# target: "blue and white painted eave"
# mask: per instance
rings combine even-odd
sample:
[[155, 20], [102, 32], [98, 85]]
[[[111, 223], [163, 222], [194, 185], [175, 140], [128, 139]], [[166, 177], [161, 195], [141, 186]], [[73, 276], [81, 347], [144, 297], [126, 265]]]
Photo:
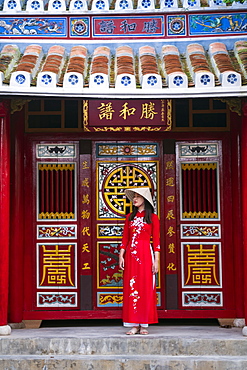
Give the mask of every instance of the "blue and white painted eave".
[[66, 89], [59, 87], [50, 90], [46, 89], [39, 89], [35, 87], [31, 87], [26, 89], [16, 89], [8, 86], [0, 88], [0, 95], [8, 97], [18, 96], [31, 97], [49, 97], [74, 98], [78, 99], [89, 98], [129, 99], [144, 98], [144, 99], [151, 98], [162, 98], [166, 99], [179, 98], [191, 98], [208, 97], [215, 98], [222, 97], [220, 98], [235, 97], [247, 97], [247, 86], [243, 86], [238, 88], [234, 88], [228, 89], [221, 87], [208, 88], [200, 89], [192, 87], [185, 89], [173, 89], [169, 88], [155, 89], [145, 89], [145, 91], [140, 89], [135, 89], [124, 92], [123, 89], [110, 88], [103, 91], [96, 91], [95, 89], [85, 88], [75, 92], [73, 89]]

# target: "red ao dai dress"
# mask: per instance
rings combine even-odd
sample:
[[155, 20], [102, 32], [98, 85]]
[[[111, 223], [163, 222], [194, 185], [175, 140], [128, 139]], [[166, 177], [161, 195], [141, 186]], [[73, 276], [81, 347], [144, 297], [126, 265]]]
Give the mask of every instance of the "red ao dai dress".
[[[158, 216], [152, 213], [152, 223], [148, 224], [143, 221], [145, 215], [145, 211], [138, 212], [133, 221], [129, 221], [129, 215], [127, 215], [124, 228], [122, 242], [120, 249], [125, 249], [125, 264], [123, 282], [123, 321], [125, 326], [131, 326], [127, 324], [149, 324], [158, 322], [155, 276], [152, 272], [153, 258], [154, 260], [153, 252], [160, 251], [160, 225]], [[150, 244], [151, 237], [152, 235], [153, 245]]]

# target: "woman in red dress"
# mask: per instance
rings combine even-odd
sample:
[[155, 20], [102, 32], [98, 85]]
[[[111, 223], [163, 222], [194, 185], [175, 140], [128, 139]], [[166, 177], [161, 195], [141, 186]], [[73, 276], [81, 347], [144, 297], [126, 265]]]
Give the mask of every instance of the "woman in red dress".
[[[124, 326], [132, 328], [126, 334], [131, 335], [140, 333], [144, 335], [148, 333], [147, 328], [149, 324], [158, 322], [155, 276], [159, 269], [160, 236], [159, 221], [158, 216], [153, 213], [154, 207], [150, 189], [145, 187], [137, 188], [125, 189], [126, 196], [134, 203], [133, 212], [127, 215], [124, 228], [122, 242], [120, 247], [119, 266], [124, 271], [123, 284], [123, 320]], [[153, 242], [152, 247], [150, 243], [151, 237]]]

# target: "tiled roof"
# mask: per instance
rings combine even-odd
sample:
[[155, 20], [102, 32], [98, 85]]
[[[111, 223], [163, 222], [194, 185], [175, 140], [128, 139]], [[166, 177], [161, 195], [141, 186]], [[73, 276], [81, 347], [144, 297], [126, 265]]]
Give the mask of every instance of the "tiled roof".
[[58, 95], [71, 96], [75, 95], [84, 97], [97, 96], [146, 96], [151, 94], [155, 96], [171, 96], [216, 95], [220, 96], [247, 95], [247, 40], [237, 40], [232, 50], [228, 50], [225, 44], [221, 42], [215, 42], [209, 43], [207, 48], [198, 43], [189, 43], [183, 51], [174, 45], [161, 45], [157, 44], [141, 45], [132, 44], [126, 45], [106, 45], [98, 46], [90, 50], [84, 45], [76, 45], [72, 47], [57, 45], [50, 46], [46, 51], [45, 45], [27, 45], [23, 51], [16, 45], [5, 44], [0, 51], [0, 93], [6, 95], [10, 93], [21, 95]]

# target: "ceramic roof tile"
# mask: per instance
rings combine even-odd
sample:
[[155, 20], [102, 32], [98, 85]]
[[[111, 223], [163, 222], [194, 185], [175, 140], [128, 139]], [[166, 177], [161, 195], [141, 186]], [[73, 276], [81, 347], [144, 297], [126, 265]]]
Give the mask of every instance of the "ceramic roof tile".
[[180, 58], [179, 52], [177, 47], [172, 45], [167, 45], [162, 47], [162, 51], [164, 66], [165, 70], [168, 75], [175, 72], [183, 72], [183, 70]]
[[[199, 43], [188, 44], [186, 49], [170, 45], [145, 45], [136, 47], [135, 45], [102, 45], [93, 48], [85, 45], [76, 45], [72, 47], [57, 45], [53, 45], [47, 50], [45, 45], [29, 45], [22, 51], [15, 45], [4, 45], [0, 51], [0, 92], [6, 92], [11, 91], [19, 85], [26, 88], [26, 92], [33, 92], [39, 94], [39, 88], [42, 86], [47, 88], [46, 93], [65, 94], [68, 87], [84, 96], [88, 94], [97, 94], [97, 88], [101, 86], [107, 89], [102, 90], [101, 94], [128, 94], [126, 87], [131, 87], [133, 96], [145, 93], [144, 89], [156, 88], [155, 94], [170, 94], [170, 88], [175, 87], [180, 89], [185, 94], [194, 94], [193, 90], [202, 87], [209, 87], [212, 94], [222, 88], [222, 94], [227, 92], [228, 87], [238, 87], [247, 94], [247, 40], [237, 40], [234, 47], [229, 51], [224, 43], [218, 42], [211, 43], [206, 47]], [[101, 85], [97, 82], [94, 86], [92, 76], [100, 75]], [[42, 74], [48, 79], [42, 83]], [[205, 94], [207, 90], [200, 90], [201, 95]], [[28, 73], [31, 77], [24, 83]], [[233, 48], [236, 57], [233, 62]], [[23, 75], [18, 79], [19, 71]], [[51, 79], [49, 79], [49, 73], [51, 73]], [[214, 76], [219, 77], [215, 81]], [[201, 85], [199, 79], [204, 82]], [[11, 75], [15, 77], [15, 82]], [[53, 82], [49, 85], [52, 78]]]
[[87, 49], [83, 46], [75, 46], [71, 48], [69, 59], [66, 72], [68, 73], [71, 72], [75, 72], [80, 73], [83, 75], [85, 74], [86, 70], [86, 65]]
[[9, 75], [13, 69], [15, 64], [19, 58], [20, 57], [20, 53], [19, 49], [17, 45], [5, 45], [1, 51], [0, 56], [0, 73], [1, 71], [4, 75], [4, 78], [8, 78]]
[[53, 45], [55, 46], [51, 46], [48, 52], [47, 56], [43, 65], [42, 64], [41, 72], [52, 72], [60, 76], [63, 67], [65, 52], [65, 48], [59, 45]]
[[247, 78], [247, 41], [244, 41], [243, 40], [235, 42], [234, 52], [238, 62], [239, 62], [240, 66], [245, 78]]
[[35, 76], [39, 68], [42, 58], [43, 54], [41, 45], [30, 45], [26, 47], [26, 48], [23, 55], [19, 61], [17, 67], [16, 66], [16, 71], [25, 71], [31, 73], [33, 78]]

